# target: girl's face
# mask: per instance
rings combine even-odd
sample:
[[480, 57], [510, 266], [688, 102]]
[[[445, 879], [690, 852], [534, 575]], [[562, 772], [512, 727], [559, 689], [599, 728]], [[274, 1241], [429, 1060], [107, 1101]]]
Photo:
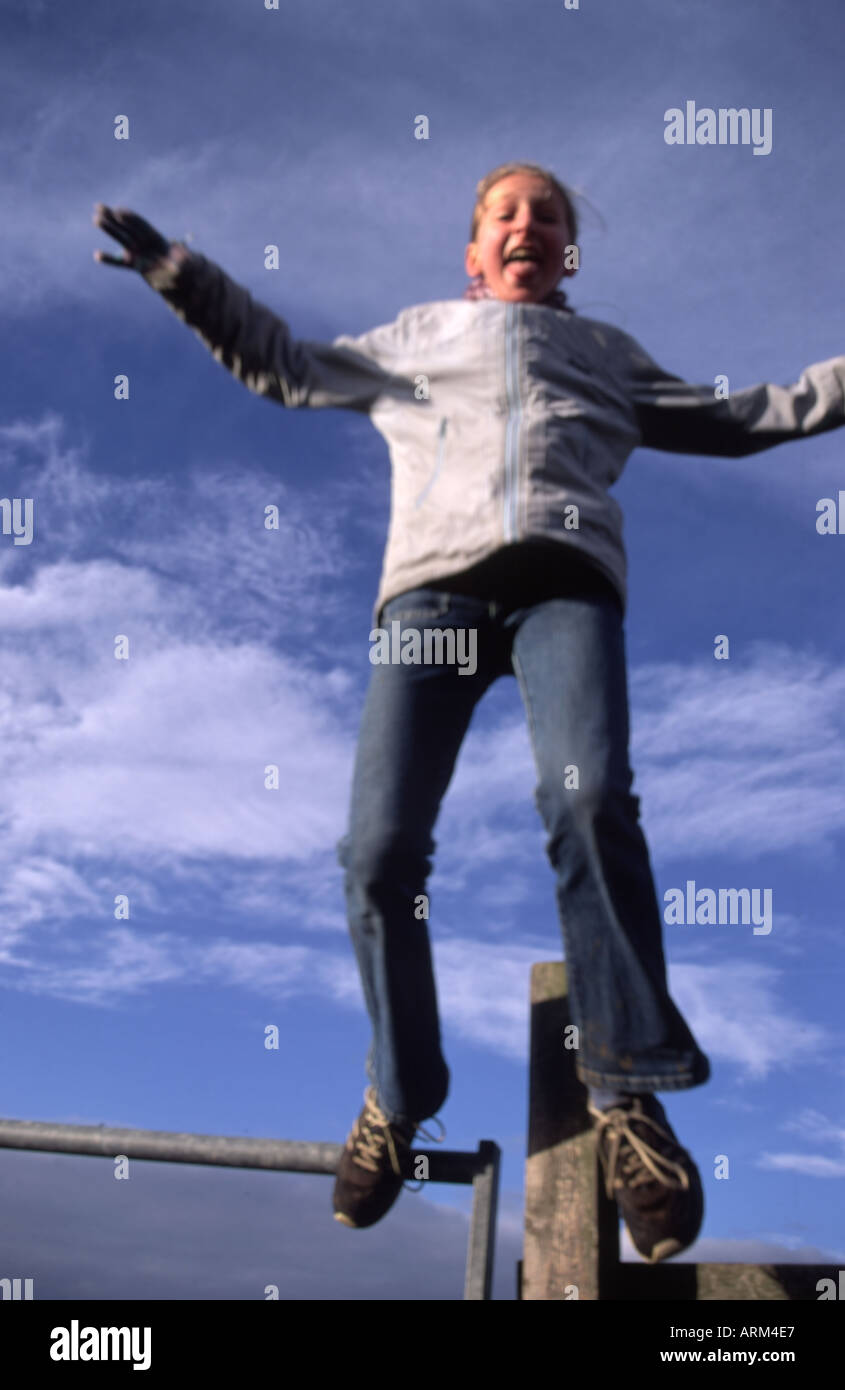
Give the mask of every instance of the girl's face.
[[[540, 302], [550, 294], [562, 277], [574, 275], [574, 268], [564, 268], [565, 248], [572, 243], [566, 213], [558, 194], [540, 177], [526, 172], [506, 176], [488, 190], [474, 241], [467, 246], [464, 266], [470, 278], [482, 273], [492, 293], [499, 299], [512, 302]], [[523, 259], [512, 258], [519, 247]]]

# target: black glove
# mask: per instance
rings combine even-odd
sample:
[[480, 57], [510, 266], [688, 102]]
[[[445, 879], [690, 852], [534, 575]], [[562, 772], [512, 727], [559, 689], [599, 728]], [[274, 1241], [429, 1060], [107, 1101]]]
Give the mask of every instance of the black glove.
[[119, 258], [98, 250], [94, 252], [94, 258], [104, 263], [144, 273], [170, 251], [170, 242], [139, 215], [127, 209], [119, 208], [113, 209], [103, 204], [96, 204], [93, 222], [126, 248], [126, 254]]

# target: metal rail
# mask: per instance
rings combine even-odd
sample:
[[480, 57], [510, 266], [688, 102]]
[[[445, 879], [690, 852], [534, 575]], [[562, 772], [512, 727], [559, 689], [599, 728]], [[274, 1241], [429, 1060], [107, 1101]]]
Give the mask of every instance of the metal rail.
[[[4, 1119], [0, 1119], [0, 1148], [112, 1157], [120, 1155], [143, 1160], [334, 1175], [343, 1150], [343, 1144], [201, 1134]], [[467, 1252], [464, 1292], [465, 1300], [489, 1300], [492, 1282], [500, 1158], [500, 1148], [492, 1141], [482, 1140], [476, 1152], [412, 1149], [408, 1177], [413, 1176], [413, 1166], [422, 1155], [428, 1159], [428, 1181], [473, 1185], [473, 1201]]]

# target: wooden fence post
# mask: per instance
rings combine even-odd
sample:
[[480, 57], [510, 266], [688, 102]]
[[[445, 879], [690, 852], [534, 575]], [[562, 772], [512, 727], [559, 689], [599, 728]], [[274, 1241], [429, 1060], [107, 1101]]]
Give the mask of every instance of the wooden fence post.
[[598, 1299], [602, 1276], [618, 1259], [618, 1221], [615, 1204], [608, 1201], [599, 1180], [592, 1122], [587, 1110], [587, 1090], [575, 1074], [576, 1049], [565, 1045], [571, 1020], [568, 1007], [566, 967], [563, 962], [535, 963], [531, 973], [531, 1030], [528, 1143], [525, 1189], [525, 1240], [521, 1276], [521, 1298], [529, 1300]]
[[709, 1301], [714, 1300], [818, 1300], [821, 1288], [841, 1288], [845, 1275], [836, 1266], [801, 1264], [756, 1265], [733, 1263], [694, 1263], [672, 1260], [658, 1264], [619, 1261], [619, 1218], [616, 1203], [608, 1200], [603, 1185], [587, 1103], [588, 1091], [575, 1074], [576, 1049], [566, 1045], [569, 1024], [566, 968], [564, 962], [542, 962], [532, 966], [528, 1145], [526, 1166], [524, 1253], [518, 1272], [518, 1298], [529, 1300]]

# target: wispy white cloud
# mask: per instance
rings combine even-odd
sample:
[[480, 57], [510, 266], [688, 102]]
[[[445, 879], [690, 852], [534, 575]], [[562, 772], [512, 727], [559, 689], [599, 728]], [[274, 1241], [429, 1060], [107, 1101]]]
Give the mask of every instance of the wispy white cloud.
[[[340, 834], [351, 758], [346, 705], [354, 676], [339, 661], [315, 659], [304, 641], [334, 609], [320, 600], [319, 611], [308, 586], [337, 565], [338, 547], [324, 544], [333, 527], [331, 508], [326, 508], [326, 532], [317, 532], [296, 495], [285, 497], [279, 533], [263, 530], [263, 506], [281, 491], [255, 472], [136, 482], [96, 477], [63, 442], [55, 416], [39, 426], [17, 425], [0, 431], [4, 465], [26, 451], [29, 483], [42, 511], [35, 541], [25, 556], [3, 550], [6, 583], [0, 591], [0, 686], [7, 907], [20, 897], [22, 866], [45, 854], [131, 857], [139, 852], [175, 861], [187, 855], [285, 859], [320, 853]], [[120, 561], [87, 554], [103, 536], [120, 536]], [[264, 790], [264, 768], [275, 763], [280, 768], [280, 791]], [[129, 638], [129, 661], [114, 660], [116, 636]]]
[[821, 1112], [811, 1108], [806, 1108], [796, 1118], [784, 1122], [782, 1126], [784, 1130], [801, 1134], [804, 1138], [835, 1143], [845, 1150], [845, 1126], [834, 1122]]
[[769, 1170], [788, 1171], [799, 1173], [805, 1176], [823, 1178], [845, 1178], [845, 1159], [832, 1159], [826, 1156], [794, 1153], [767, 1154], [761, 1157], [758, 1166]]
[[[145, 649], [143, 629], [133, 623], [137, 635], [130, 659], [124, 666], [103, 650], [75, 680], [73, 719], [67, 711], [47, 727], [43, 694], [38, 729], [30, 712], [28, 745], [6, 753], [4, 803], [13, 826], [10, 853], [40, 841], [62, 846], [65, 854], [107, 854], [111, 845], [129, 855], [152, 853], [161, 858], [218, 854], [256, 858], [297, 858], [322, 849], [340, 833], [348, 773], [349, 747], [335, 713], [319, 706], [327, 694], [318, 673], [249, 644], [223, 650], [179, 640]], [[265, 767], [279, 767], [280, 789], [265, 790]], [[12, 734], [17, 721], [7, 712], [5, 733]], [[53, 666], [49, 674], [62, 688], [62, 674]], [[62, 691], [65, 700], [71, 698], [70, 681]]]
[[743, 1099], [737, 1096], [729, 1094], [713, 1097], [713, 1105], [742, 1113], [751, 1114], [759, 1113], [762, 1107], [759, 1103], [754, 1103]]
[[732, 960], [729, 971], [724, 965], [676, 964], [669, 966], [670, 990], [700, 1045], [712, 1058], [732, 1063], [750, 1080], [760, 1080], [777, 1070], [790, 1070], [811, 1060], [817, 1061], [822, 1052], [835, 1046], [836, 1039], [824, 1026], [802, 1020], [781, 996], [780, 983], [787, 975], [771, 966], [742, 960]]
[[632, 756], [643, 801], [643, 816], [659, 859], [677, 859], [695, 853], [722, 853], [726, 844], [743, 857], [792, 849], [832, 849], [845, 827], [845, 791], [835, 770], [841, 763], [845, 741], [845, 669], [819, 656], [777, 644], [754, 644], [743, 666], [727, 671], [714, 664], [659, 663], [631, 669], [633, 721]]
[[[0, 929], [0, 961], [5, 960], [11, 949], [26, 935], [26, 927], [54, 914], [57, 903], [61, 903], [61, 917], [96, 913], [102, 910], [102, 901], [89, 875], [55, 856], [32, 853], [16, 860], [11, 854], [4, 865], [3, 880], [0, 890], [0, 908], [3, 914]], [[18, 957], [22, 964], [26, 958]]]
[[450, 1029], [465, 1040], [496, 1054], [521, 1062], [528, 1056], [529, 989], [531, 967], [537, 958], [537, 948], [453, 938], [436, 943], [434, 950], [441, 1012]]
[[[74, 303], [161, 327], [168, 311], [136, 277], [93, 260], [95, 247], [119, 256], [122, 248], [91, 221], [97, 201], [138, 212], [168, 239], [181, 240], [214, 261], [295, 327], [305, 317], [335, 324], [330, 334], [362, 330], [395, 315], [408, 282], [408, 258], [415, 257], [439, 272], [456, 296], [466, 284], [460, 236], [448, 260], [420, 235], [431, 193], [430, 183], [418, 184], [405, 154], [386, 151], [378, 164], [362, 156], [362, 134], [347, 122], [341, 122], [315, 163], [313, 150], [288, 142], [284, 150], [256, 137], [252, 124], [193, 140], [173, 133], [155, 153], [140, 152], [116, 174], [107, 146], [113, 117], [103, 118], [101, 92], [64, 83], [32, 119], [36, 131], [29, 155], [30, 178], [0, 181], [0, 192], [15, 203], [15, 217], [5, 230], [0, 287], [8, 306], [21, 314], [57, 310]], [[97, 136], [75, 155], [63, 145], [65, 159], [57, 160], [58, 129], [70, 123]], [[281, 269], [265, 269], [265, 246], [279, 247]], [[347, 225], [350, 208], [354, 208], [354, 230]], [[472, 180], [468, 180], [466, 198], [471, 199]]]
[[276, 1001], [293, 996], [310, 996], [363, 1008], [360, 986], [351, 950], [345, 955], [307, 946], [277, 944], [273, 942], [218, 939], [200, 942], [165, 931], [158, 932], [140, 931], [126, 924], [112, 927], [97, 934], [90, 931], [84, 942], [69, 942], [49, 960], [42, 958], [7, 962], [7, 985], [25, 987], [30, 993], [103, 1007], [119, 1007], [120, 1000], [168, 983], [190, 987], [209, 982], [251, 991]]
[[807, 1143], [835, 1145], [841, 1152], [835, 1157], [816, 1153], [766, 1152], [759, 1157], [758, 1166], [767, 1170], [790, 1171], [811, 1177], [826, 1178], [836, 1178], [845, 1176], [845, 1127], [840, 1123], [833, 1122], [821, 1112], [809, 1108], [804, 1110], [795, 1118], [784, 1122], [780, 1128], [798, 1134]]

